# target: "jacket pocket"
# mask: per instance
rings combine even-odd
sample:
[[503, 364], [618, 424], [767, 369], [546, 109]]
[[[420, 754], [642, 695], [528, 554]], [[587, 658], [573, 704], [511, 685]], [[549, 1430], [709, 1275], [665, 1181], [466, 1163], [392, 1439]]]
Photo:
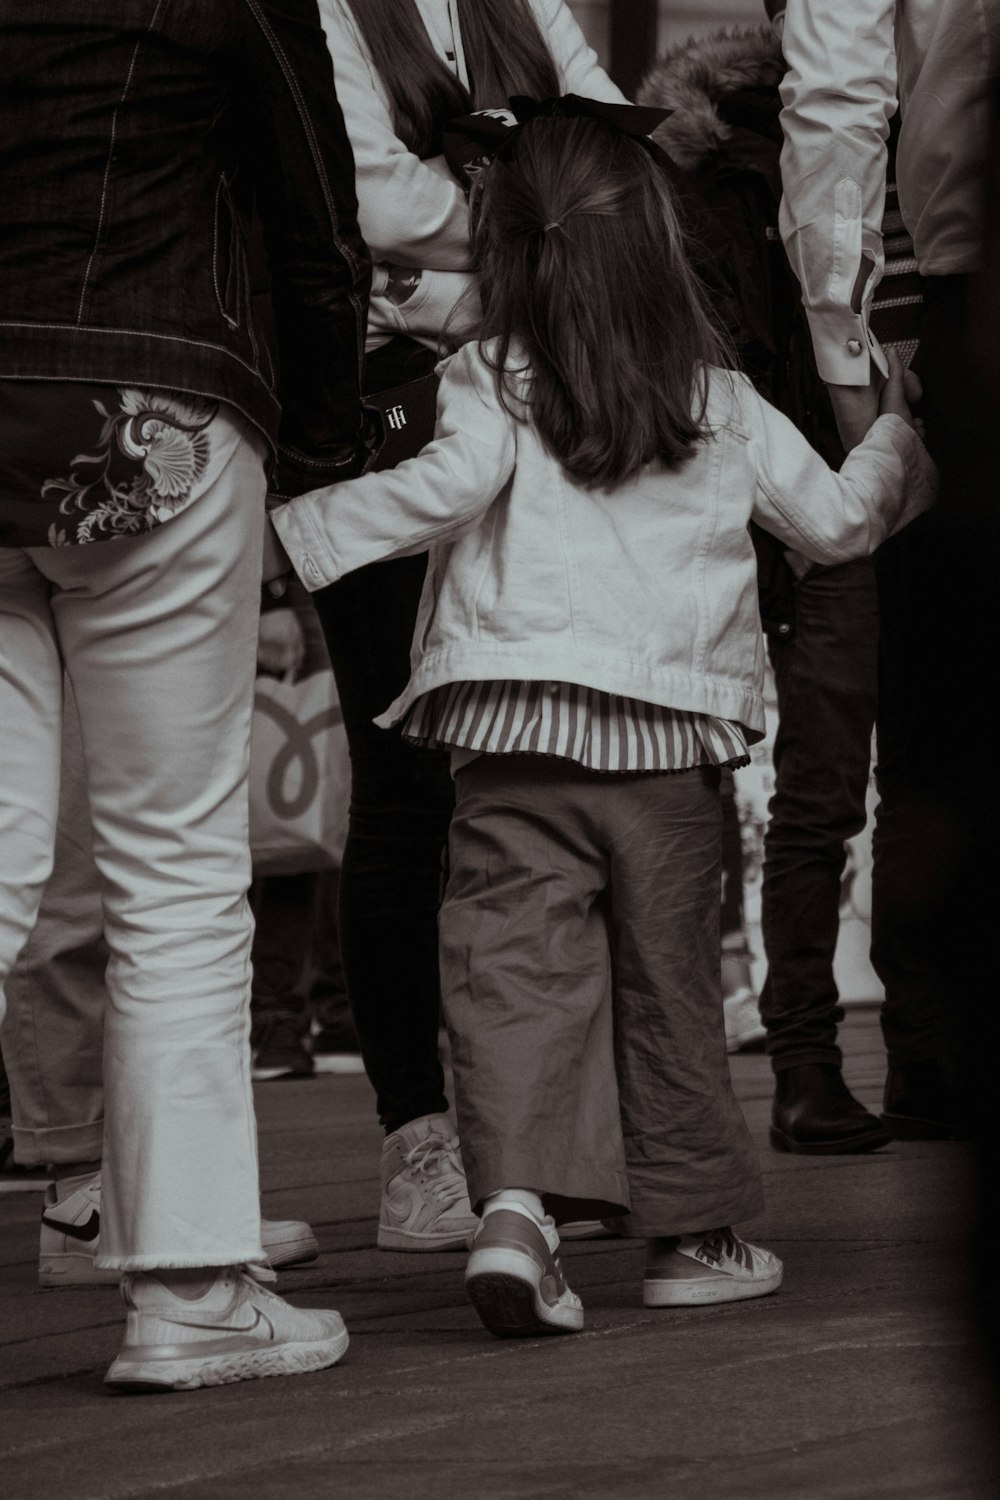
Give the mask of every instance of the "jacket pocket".
[[238, 217], [232, 200], [230, 180], [223, 173], [216, 188], [213, 251], [213, 277], [216, 300], [223, 319], [231, 329], [239, 328], [245, 319], [249, 281], [246, 260]]

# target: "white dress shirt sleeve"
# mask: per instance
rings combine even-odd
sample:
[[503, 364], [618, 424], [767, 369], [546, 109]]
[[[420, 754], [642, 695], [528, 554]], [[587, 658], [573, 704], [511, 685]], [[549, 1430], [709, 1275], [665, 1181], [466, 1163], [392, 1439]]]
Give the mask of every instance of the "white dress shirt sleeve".
[[589, 44], [565, 0], [532, 0], [542, 33], [547, 41], [562, 82], [563, 92], [611, 103], [630, 103], [607, 75]]
[[781, 157], [783, 196], [779, 221], [783, 242], [801, 286], [820, 375], [828, 383], [860, 387], [870, 383], [872, 358], [883, 374], [888, 373], [884, 355], [869, 329], [869, 307], [884, 266], [881, 229], [885, 195], [888, 123], [896, 108], [895, 0], [788, 0], [782, 41], [788, 70], [781, 87], [784, 145]]

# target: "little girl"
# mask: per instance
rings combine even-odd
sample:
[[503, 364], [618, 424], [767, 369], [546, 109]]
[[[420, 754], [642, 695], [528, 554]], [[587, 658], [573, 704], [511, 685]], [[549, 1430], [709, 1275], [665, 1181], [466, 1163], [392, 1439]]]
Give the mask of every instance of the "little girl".
[[[633, 1232], [648, 1239], [643, 1302], [652, 1308], [759, 1297], [778, 1289], [782, 1264], [729, 1228], [762, 1208], [757, 1154], [730, 1086], [719, 981], [720, 766], [745, 764], [747, 747], [763, 736], [763, 653], [750, 518], [820, 564], [861, 556], [931, 503], [934, 470], [911, 424], [898, 365], [882, 396], [882, 414], [837, 475], [725, 359], [686, 261], [670, 190], [647, 142], [596, 116], [583, 101], [565, 102], [514, 130], [481, 180], [474, 237], [485, 311], [480, 337], [443, 363], [435, 441], [400, 467], [300, 496], [273, 514], [273, 524], [300, 578], [313, 590], [378, 559], [430, 551], [407, 688], [377, 722], [399, 722], [415, 742], [452, 747], [457, 799], [441, 933], [442, 975], [462, 1147], [473, 1204], [482, 1217], [467, 1264], [466, 1288], [486, 1327], [501, 1337], [581, 1329], [584, 1311], [560, 1270], [556, 1221], [581, 1208], [607, 1216], [630, 1208]], [[283, 565], [273, 542], [270, 573]]]

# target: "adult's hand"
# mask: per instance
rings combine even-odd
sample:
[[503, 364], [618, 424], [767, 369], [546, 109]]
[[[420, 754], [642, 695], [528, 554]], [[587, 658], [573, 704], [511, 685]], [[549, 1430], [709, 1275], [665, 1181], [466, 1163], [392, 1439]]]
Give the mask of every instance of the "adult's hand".
[[273, 597], [282, 597], [287, 590], [289, 576], [292, 571], [292, 564], [268, 516], [265, 523], [262, 574], [262, 583], [266, 586]]
[[832, 404], [840, 438], [845, 451], [849, 452], [862, 441], [879, 414], [879, 393], [881, 385], [881, 378], [876, 371], [868, 386], [846, 386], [829, 384], [827, 388]]

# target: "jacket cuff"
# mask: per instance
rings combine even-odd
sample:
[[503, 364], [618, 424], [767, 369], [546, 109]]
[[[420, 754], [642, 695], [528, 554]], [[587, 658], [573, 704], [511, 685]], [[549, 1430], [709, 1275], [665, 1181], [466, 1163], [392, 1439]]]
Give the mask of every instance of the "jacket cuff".
[[309, 515], [310, 501], [304, 497], [277, 506], [269, 511], [269, 518], [276, 531], [298, 577], [309, 592], [313, 592], [337, 580], [341, 574], [331, 550]]

